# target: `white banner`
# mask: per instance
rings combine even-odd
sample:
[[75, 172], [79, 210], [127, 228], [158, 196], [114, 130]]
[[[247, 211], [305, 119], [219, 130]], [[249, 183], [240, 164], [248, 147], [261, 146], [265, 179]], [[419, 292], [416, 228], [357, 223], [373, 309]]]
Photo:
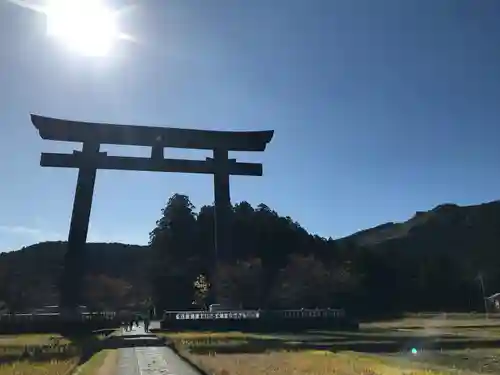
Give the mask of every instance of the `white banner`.
[[259, 312], [212, 312], [214, 313], [206, 312], [201, 313], [197, 312], [193, 313], [185, 312], [187, 313], [180, 313], [176, 314], [176, 320], [204, 320], [227, 319], [255, 319], [259, 318]]

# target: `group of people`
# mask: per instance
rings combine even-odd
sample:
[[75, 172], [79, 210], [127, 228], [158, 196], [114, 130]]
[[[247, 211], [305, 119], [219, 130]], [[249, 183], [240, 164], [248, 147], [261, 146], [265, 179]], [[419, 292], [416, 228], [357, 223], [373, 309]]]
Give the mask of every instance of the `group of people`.
[[[137, 315], [133, 316], [132, 316], [129, 320], [125, 322], [125, 331], [132, 331], [132, 330], [134, 326], [139, 327], [140, 320], [141, 320], [141, 316]], [[149, 332], [150, 320], [149, 316], [146, 316], [142, 318], [144, 322], [144, 326], [145, 332]]]

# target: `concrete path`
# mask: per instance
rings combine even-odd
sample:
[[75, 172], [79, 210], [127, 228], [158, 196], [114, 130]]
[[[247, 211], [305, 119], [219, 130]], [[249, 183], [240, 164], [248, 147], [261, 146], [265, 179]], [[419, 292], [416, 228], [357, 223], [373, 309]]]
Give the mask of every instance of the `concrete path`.
[[[151, 333], [146, 333], [142, 325], [131, 330], [133, 331], [126, 331], [122, 329], [122, 337], [129, 343], [140, 342], [137, 347], [124, 348], [118, 349], [118, 364], [117, 375], [200, 375], [199, 373], [175, 354], [170, 348], [163, 346], [161, 341], [158, 337]], [[152, 327], [155, 327], [153, 323]]]

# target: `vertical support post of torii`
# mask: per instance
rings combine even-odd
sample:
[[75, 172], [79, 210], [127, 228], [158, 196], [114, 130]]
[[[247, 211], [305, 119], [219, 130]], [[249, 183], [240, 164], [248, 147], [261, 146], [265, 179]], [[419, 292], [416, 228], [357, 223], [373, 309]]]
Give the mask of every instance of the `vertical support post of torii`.
[[84, 142], [81, 152], [73, 152], [83, 159], [86, 165], [80, 167], [78, 174], [68, 238], [67, 249], [64, 260], [64, 270], [61, 282], [61, 289], [60, 304], [63, 309], [68, 310], [73, 310], [80, 304], [83, 290], [83, 280], [85, 272], [85, 246], [87, 237], [97, 168], [94, 160], [99, 154], [100, 143], [88, 142]]
[[224, 149], [216, 149], [213, 151], [214, 173], [214, 186], [215, 208], [215, 259], [216, 265], [218, 261], [227, 262], [231, 260], [231, 210], [229, 176], [229, 166], [228, 151]]

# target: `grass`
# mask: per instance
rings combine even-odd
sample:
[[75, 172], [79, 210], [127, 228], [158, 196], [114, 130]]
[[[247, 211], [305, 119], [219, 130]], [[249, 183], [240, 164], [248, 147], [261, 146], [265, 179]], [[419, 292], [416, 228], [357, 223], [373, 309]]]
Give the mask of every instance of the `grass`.
[[39, 345], [50, 344], [54, 340], [58, 340], [62, 343], [68, 344], [70, 341], [62, 336], [58, 334], [21, 334], [19, 335], [0, 335], [0, 346], [11, 345]]
[[60, 358], [76, 349], [70, 340], [57, 334], [21, 334], [19, 335], [0, 335], [0, 363], [4, 363], [19, 358], [29, 358], [53, 355]]
[[421, 368], [408, 366], [403, 367], [384, 362], [377, 358], [355, 353], [347, 353], [335, 354], [325, 351], [305, 351], [300, 353], [278, 352], [264, 354], [226, 355], [210, 356], [206, 357], [194, 356], [194, 361], [212, 374], [220, 375], [233, 374], [243, 375], [266, 374], [292, 374], [315, 375], [325, 374], [352, 375], [424, 375], [446, 374], [443, 372], [426, 370]]
[[[269, 335], [239, 332], [183, 332], [166, 334], [174, 341], [177, 348], [193, 362], [209, 374], [222, 375], [270, 374], [277, 375], [291, 374], [386, 375], [425, 375], [474, 374], [500, 374], [500, 320], [496, 317], [486, 320], [482, 315], [468, 314], [422, 314], [409, 316], [398, 320], [362, 324], [359, 331], [353, 332], [313, 331], [297, 334], [278, 333]], [[411, 348], [416, 348], [416, 353], [412, 353]]]
[[75, 372], [75, 375], [114, 375], [114, 367], [116, 363], [116, 357], [117, 349], [109, 349], [100, 351], [95, 354], [86, 362], [80, 366], [78, 368]]
[[[80, 366], [78, 373], [82, 375], [93, 375], [108, 353], [105, 350], [93, 355], [82, 350], [94, 341], [102, 340], [102, 337], [92, 336], [84, 336], [71, 338], [64, 337], [58, 334], [21, 334], [19, 335], [0, 335], [0, 375], [67, 375], [71, 373], [84, 361], [84, 364]], [[86, 354], [90, 357], [88, 361], [86, 359]]]
[[78, 362], [78, 358], [72, 358], [70, 359], [39, 362], [35, 362], [26, 360], [0, 365], [0, 375], [68, 375], [76, 366]]

